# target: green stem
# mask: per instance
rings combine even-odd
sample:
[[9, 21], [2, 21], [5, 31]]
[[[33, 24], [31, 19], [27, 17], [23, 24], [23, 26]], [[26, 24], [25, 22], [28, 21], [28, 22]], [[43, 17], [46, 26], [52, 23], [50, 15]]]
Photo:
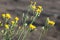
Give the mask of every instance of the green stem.
[[11, 39], [13, 39], [18, 33], [19, 32], [20, 32], [19, 28], [14, 36], [12, 35]]
[[18, 39], [19, 40], [20, 40], [21, 37], [24, 31], [23, 27], [21, 30], [22, 31]]
[[25, 40], [25, 36], [26, 37], [28, 32], [31, 32], [29, 31], [30, 29], [29, 27], [26, 33], [25, 31], [24, 38], [23, 36], [22, 40]]
[[[28, 11], [27, 13], [23, 20], [24, 20], [23, 27], [27, 27], [25, 25], [27, 19], [26, 18], [27, 14], [28, 16]], [[24, 29], [20, 30], [22, 31], [18, 39], [19, 40], [20, 40], [20, 38], [22, 35], [24, 31]]]
[[41, 31], [40, 35], [39, 40], [41, 40], [42, 34], [43, 36], [43, 31]]
[[31, 23], [32, 24], [35, 20], [38, 14], [36, 14], [36, 15], [33, 19]]

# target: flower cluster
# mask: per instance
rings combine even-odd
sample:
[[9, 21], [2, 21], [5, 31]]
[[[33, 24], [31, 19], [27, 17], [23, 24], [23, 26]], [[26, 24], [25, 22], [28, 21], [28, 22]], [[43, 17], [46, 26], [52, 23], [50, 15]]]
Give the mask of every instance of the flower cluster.
[[[20, 18], [16, 17], [12, 19], [12, 17], [10, 13], [2, 13], [2, 15], [1, 15], [3, 20], [1, 21], [0, 22], [0, 26], [3, 26], [5, 28], [1, 30], [1, 34], [2, 32], [4, 37], [3, 38], [7, 36], [8, 37], [8, 39], [6, 38], [3, 40], [10, 40], [10, 38], [12, 38], [16, 31], [15, 32], [15, 27], [16, 29], [18, 25], [19, 26], [18, 23], [19, 19]], [[17, 32], [18, 30], [19, 32], [19, 27], [18, 28]], [[2, 22], [3, 21], [5, 22]], [[7, 35], [7, 34], [8, 34], [9, 35]], [[17, 35], [18, 35], [18, 34], [17, 33]]]
[[[5, 19], [6, 22], [5, 27], [7, 29], [9, 29], [10, 25], [9, 27], [9, 24], [7, 24], [10, 18], [11, 19], [12, 18], [10, 14], [11, 13], [2, 13], [2, 18]], [[13, 21], [10, 22], [12, 26], [13, 25], [15, 24], [18, 23], [19, 19], [18, 17], [15, 17]], [[1, 25], [2, 25], [1, 21], [0, 24]], [[4, 24], [3, 23], [3, 25], [4, 25]]]
[[[39, 15], [40, 17], [40, 13], [43, 11], [43, 7], [40, 5], [37, 6], [36, 4], [38, 3], [34, 2], [31, 1], [31, 5], [30, 3], [29, 8], [30, 10], [27, 10], [29, 11], [25, 14], [24, 12], [23, 14], [21, 18], [23, 18], [19, 20], [19, 16], [18, 18], [17, 16], [13, 18], [10, 13], [6, 12], [8, 13], [2, 13], [2, 15], [1, 15], [3, 20], [1, 21], [0, 22], [0, 26], [4, 27], [4, 29], [0, 30], [1, 34], [2, 32], [3, 39], [1, 40], [11, 40], [17, 36], [18, 36], [17, 39], [20, 40], [25, 40], [26, 35], [32, 31], [30, 30], [35, 31], [33, 30], [37, 29], [37, 26], [33, 25], [33, 24], [36, 19], [36, 17], [37, 19]], [[44, 30], [45, 31], [49, 29], [51, 27], [55, 25], [55, 22], [49, 19], [49, 17], [47, 17], [45, 24], [42, 28], [43, 30], [44, 31], [41, 33], [40, 31], [41, 34], [44, 34], [42, 33], [44, 32], [45, 34]], [[31, 9], [33, 15], [32, 16], [32, 18], [29, 14], [29, 13]], [[22, 39], [19, 38], [23, 37], [22, 38]], [[3, 22], [2, 23], [2, 21], [3, 21]], [[30, 23], [30, 21], [31, 21], [31, 22]], [[20, 24], [20, 22], [21, 22], [21, 23]], [[21, 25], [21, 26], [20, 27], [20, 25]]]
[[7, 14], [3, 13], [2, 16], [4, 18], [10, 19], [11, 17], [10, 13], [5, 13]]
[[43, 10], [42, 6], [40, 5], [41, 6], [36, 6], [36, 2], [32, 2], [31, 0], [31, 3], [30, 8], [35, 12], [38, 14], [40, 14]]

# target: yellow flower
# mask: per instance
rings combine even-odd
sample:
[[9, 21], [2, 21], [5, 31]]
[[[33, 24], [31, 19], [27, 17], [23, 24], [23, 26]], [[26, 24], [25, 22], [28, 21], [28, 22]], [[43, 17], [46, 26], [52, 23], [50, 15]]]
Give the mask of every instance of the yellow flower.
[[11, 21], [12, 25], [16, 22], [12, 21]]
[[34, 12], [36, 8], [36, 2], [32, 2], [31, 0], [31, 8]]
[[36, 7], [35, 5], [32, 5], [31, 8], [33, 11], [37, 8]]
[[6, 18], [9, 19], [11, 18], [11, 15], [8, 13], [6, 13]]
[[43, 9], [42, 6], [38, 6], [38, 8], [42, 10]]
[[48, 21], [48, 25], [49, 24], [53, 26], [54, 26], [55, 22], [53, 21]]
[[2, 17], [5, 18], [5, 14], [3, 12]]
[[42, 6], [37, 6], [36, 11], [36, 13], [40, 14], [43, 10]]
[[31, 24], [29, 26], [32, 30], [36, 29], [36, 26], [35, 26]]
[[8, 29], [9, 29], [9, 25], [7, 24], [5, 24], [5, 28]]
[[40, 11], [42, 10], [38, 9], [37, 8], [36, 13], [40, 14], [42, 12]]
[[17, 17], [15, 17], [15, 20], [18, 21], [20, 19]]
[[48, 24], [54, 26], [55, 22], [48, 19]]
[[38, 6], [36, 10], [37, 11], [35, 12], [40, 14], [43, 10], [42, 6]]

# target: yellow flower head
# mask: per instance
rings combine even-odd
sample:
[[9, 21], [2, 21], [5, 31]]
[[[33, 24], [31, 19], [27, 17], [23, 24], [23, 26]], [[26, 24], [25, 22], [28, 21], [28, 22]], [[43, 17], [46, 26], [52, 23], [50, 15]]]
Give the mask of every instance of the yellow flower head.
[[31, 8], [33, 11], [37, 8], [36, 7], [35, 5], [32, 5]]
[[6, 13], [6, 18], [9, 19], [11, 18], [11, 15], [8, 13]]
[[7, 24], [5, 24], [5, 28], [8, 29], [9, 29], [9, 25]]
[[31, 24], [29, 25], [30, 29], [34, 30], [35, 28], [36, 30], [36, 26], [35, 26]]
[[16, 22], [12, 21], [11, 21], [12, 25]]
[[43, 9], [42, 6], [38, 6], [39, 9]]
[[37, 8], [36, 13], [40, 14], [42, 12], [40, 11], [42, 10], [38, 9]]
[[55, 22], [53, 21], [48, 21], [48, 25], [49, 24], [53, 26], [54, 26]]
[[3, 12], [2, 17], [5, 18], [5, 14]]
[[42, 6], [37, 6], [36, 11], [36, 13], [41, 13], [43, 9]]
[[31, 8], [34, 12], [36, 8], [36, 2], [32, 2], [31, 0]]
[[17, 17], [15, 17], [15, 20], [18, 21], [20, 19]]
[[55, 24], [55, 22], [48, 19], [48, 24], [54, 26]]

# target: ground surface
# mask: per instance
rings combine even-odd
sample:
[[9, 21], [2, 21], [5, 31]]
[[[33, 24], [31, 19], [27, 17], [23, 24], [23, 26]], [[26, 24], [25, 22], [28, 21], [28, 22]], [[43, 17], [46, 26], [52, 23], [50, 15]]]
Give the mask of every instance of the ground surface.
[[[36, 1], [38, 5], [42, 5], [44, 10], [41, 15], [41, 17], [40, 15], [37, 21], [36, 19], [36, 25], [38, 26], [40, 26], [36, 28], [39, 29], [40, 27], [41, 25], [40, 24], [44, 25], [43, 24], [46, 17], [50, 17], [50, 19], [54, 20], [56, 22], [55, 27], [55, 28], [50, 29], [48, 33], [44, 39], [41, 40], [60, 40], [60, 0], [33, 0]], [[22, 12], [24, 12], [26, 13], [27, 9], [27, 7], [30, 3], [30, 0], [20, 0], [16, 1], [12, 0], [0, 0], [0, 13], [5, 12], [10, 12], [14, 18], [14, 16], [17, 16], [21, 18], [22, 14], [21, 16]], [[35, 30], [37, 31], [33, 31], [30, 35], [30, 38], [29, 36], [27, 40], [38, 40], [39, 34], [40, 34], [39, 30]], [[38, 24], [37, 25], [37, 23], [38, 23]]]

